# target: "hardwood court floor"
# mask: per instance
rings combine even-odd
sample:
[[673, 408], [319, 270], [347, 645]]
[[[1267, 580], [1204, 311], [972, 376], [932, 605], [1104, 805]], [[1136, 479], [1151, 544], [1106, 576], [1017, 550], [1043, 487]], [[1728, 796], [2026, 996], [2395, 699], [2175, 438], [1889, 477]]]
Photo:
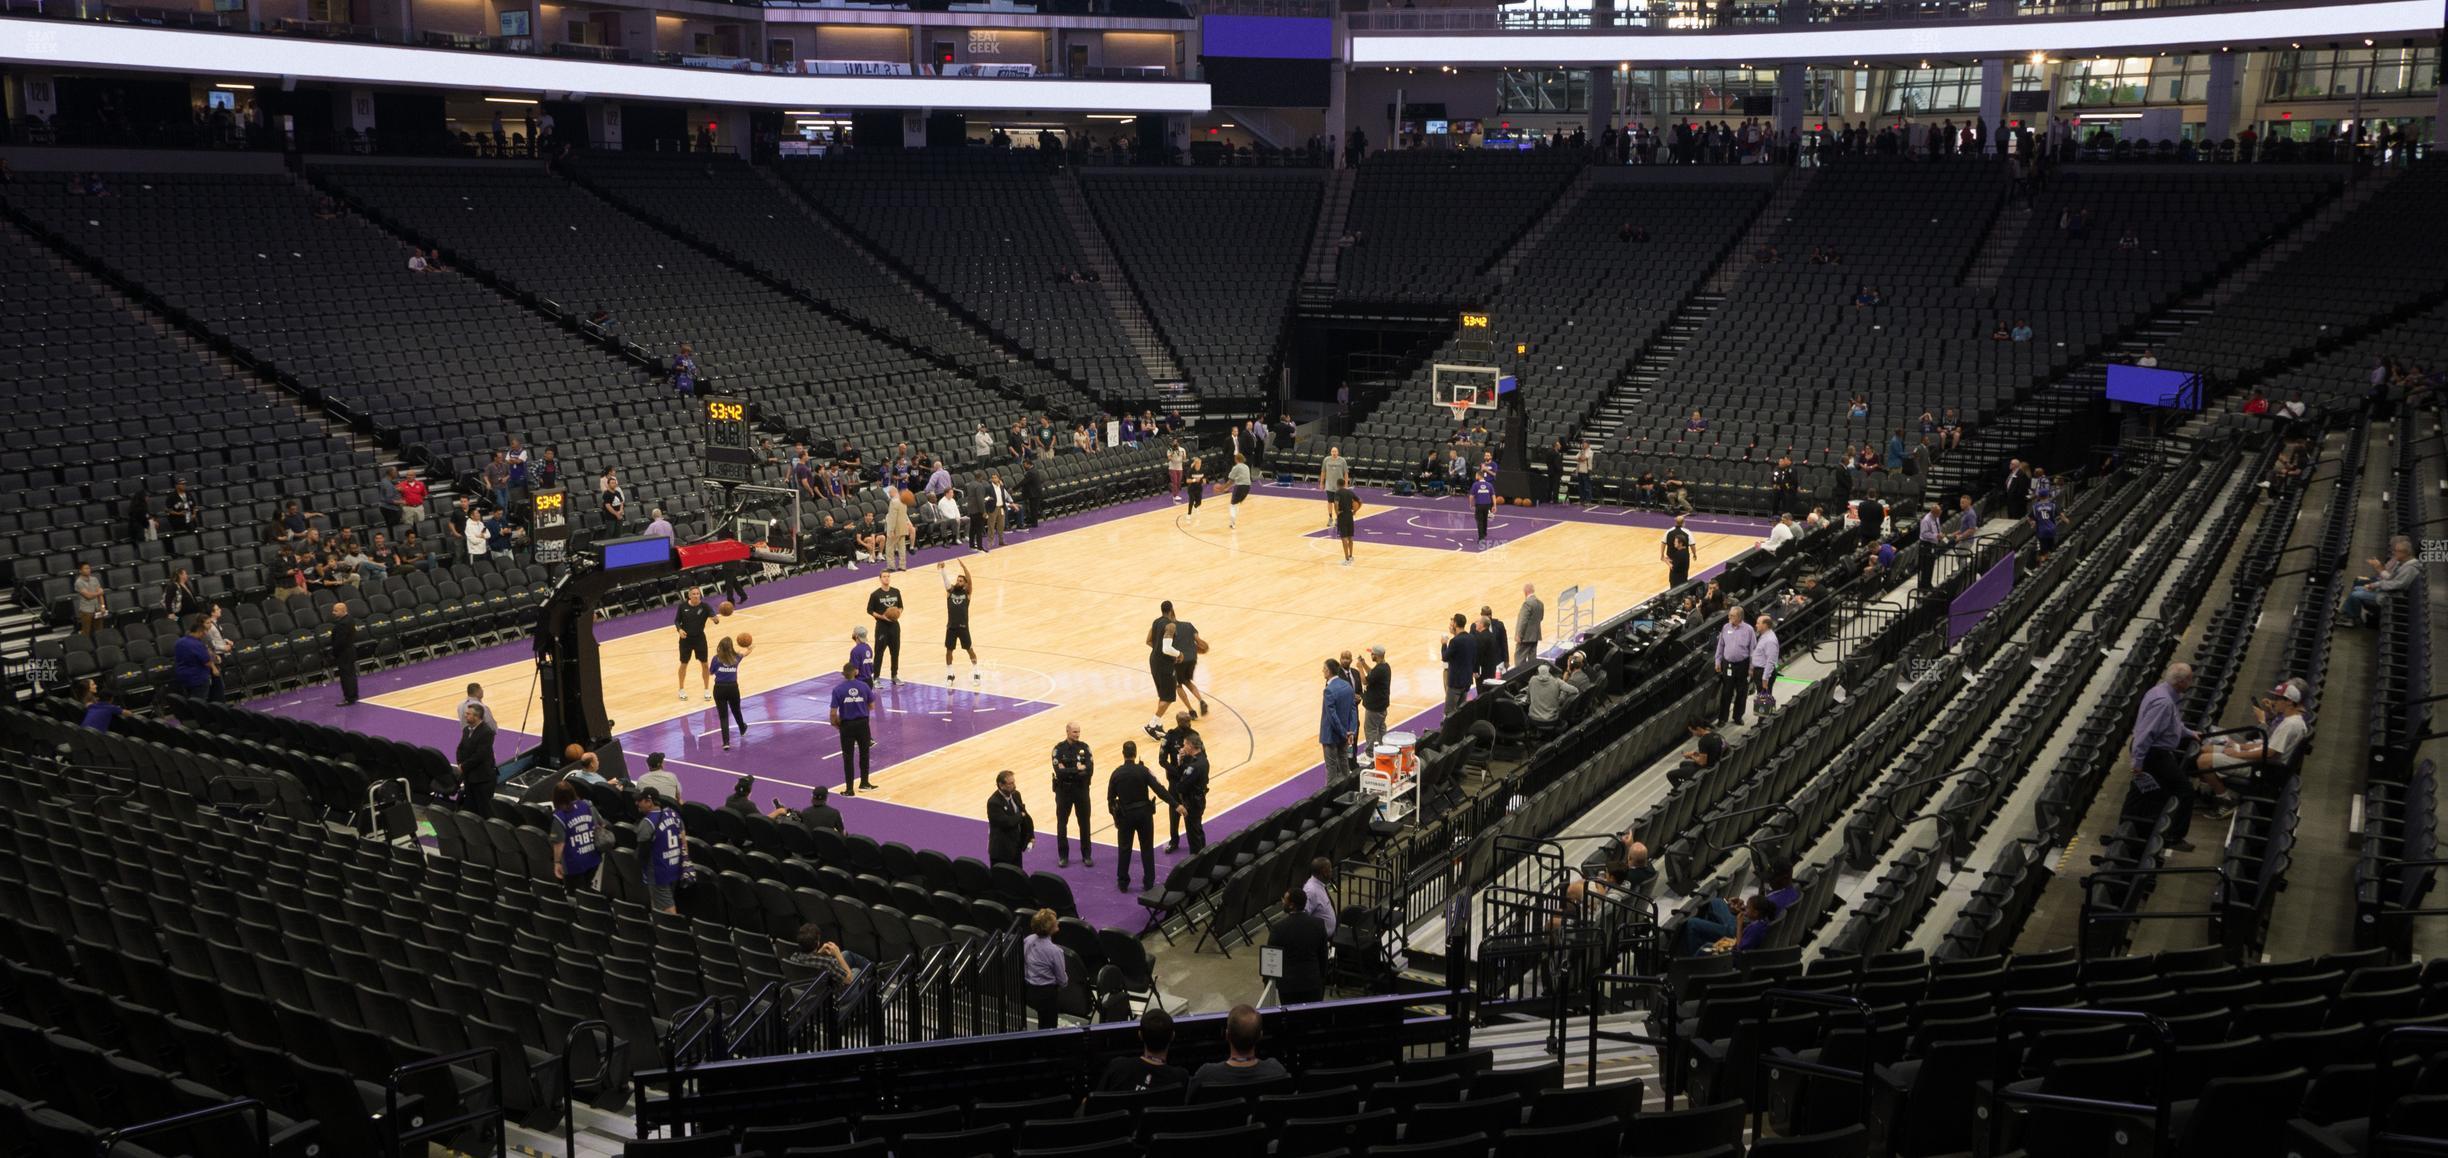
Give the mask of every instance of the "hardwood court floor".
[[[1656, 528], [1573, 519], [1574, 508], [1500, 509], [1493, 535], [1508, 540], [1483, 552], [1457, 548], [1471, 521], [1458, 501], [1367, 499], [1355, 566], [1343, 567], [1315, 491], [1255, 492], [1230, 530], [1223, 502], [1210, 500], [1192, 525], [1179, 506], [1045, 530], [965, 559], [978, 585], [971, 618], [985, 678], [974, 682], [965, 655], [947, 694], [941, 648], [945, 602], [932, 565], [895, 578], [905, 593], [903, 688], [879, 688], [883, 713], [905, 717], [878, 728], [875, 799], [975, 819], [996, 769], [1014, 768], [1042, 827], [1051, 827], [1050, 752], [1068, 722], [1078, 722], [1103, 774], [1119, 763], [1122, 740], [1137, 739], [1151, 768], [1155, 749], [1140, 730], [1154, 707], [1143, 637], [1165, 598], [1213, 645], [1197, 676], [1213, 707], [1201, 725], [1214, 767], [1211, 818], [1317, 764], [1322, 658], [1382, 643], [1394, 667], [1393, 722], [1442, 703], [1438, 646], [1450, 615], [1489, 606], [1509, 623], [1529, 581], [1549, 604], [1549, 642], [1559, 639], [1557, 593], [1575, 584], [1595, 587], [1595, 622], [1664, 588]], [[838, 745], [825, 704], [877, 573], [866, 564], [844, 585], [749, 606], [717, 624], [714, 636], [752, 632], [757, 643], [740, 676], [756, 741], [719, 753], [712, 714], [691, 671], [686, 703], [674, 698], [675, 635], [663, 628], [603, 641], [606, 706], [636, 768], [650, 746], [706, 768], [799, 786], [840, 783]], [[470, 679], [485, 684], [492, 707], [507, 730], [527, 718], [533, 670], [520, 661], [384, 694], [372, 703], [448, 719]], [[1755, 542], [1756, 532], [1695, 533], [1695, 571], [1706, 570]], [[1098, 792], [1097, 832], [1111, 830]]]

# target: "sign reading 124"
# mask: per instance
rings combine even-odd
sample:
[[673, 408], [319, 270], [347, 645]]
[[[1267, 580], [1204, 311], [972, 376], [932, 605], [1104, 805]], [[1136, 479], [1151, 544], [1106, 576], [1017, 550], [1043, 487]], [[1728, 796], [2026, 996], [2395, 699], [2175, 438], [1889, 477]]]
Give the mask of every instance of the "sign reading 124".
[[736, 422], [744, 420], [745, 416], [744, 404], [735, 402], [709, 401], [707, 405], [707, 416], [709, 420], [721, 422]]

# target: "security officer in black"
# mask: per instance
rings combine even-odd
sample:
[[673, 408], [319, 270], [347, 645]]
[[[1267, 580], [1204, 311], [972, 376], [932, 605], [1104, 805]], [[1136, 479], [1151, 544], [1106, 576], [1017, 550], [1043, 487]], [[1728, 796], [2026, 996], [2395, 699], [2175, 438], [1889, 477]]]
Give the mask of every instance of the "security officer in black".
[[1080, 729], [1076, 723], [1066, 725], [1066, 738], [1054, 746], [1052, 788], [1057, 810], [1057, 850], [1060, 867], [1069, 867], [1069, 817], [1077, 811], [1084, 865], [1094, 867], [1093, 846], [1090, 837], [1094, 758], [1091, 748], [1080, 739]]
[[[1183, 740], [1199, 736], [1194, 727], [1195, 713], [1184, 711], [1177, 714], [1175, 727], [1166, 733], [1159, 754], [1159, 762], [1164, 771], [1167, 786], [1177, 794], [1180, 786], [1179, 773]], [[1168, 854], [1178, 852], [1182, 825], [1182, 811], [1178, 804], [1168, 800], [1174, 805], [1169, 810]]]
[[1790, 456], [1780, 456], [1771, 474], [1771, 488], [1774, 499], [1773, 510], [1777, 513], [1792, 513], [1798, 510], [1798, 477]]
[[1194, 732], [1183, 738], [1173, 778], [1174, 798], [1183, 816], [1188, 835], [1190, 849], [1194, 854], [1207, 844], [1203, 828], [1203, 815], [1207, 802], [1210, 772], [1201, 737]]
[[1109, 775], [1106, 792], [1108, 809], [1116, 826], [1117, 862], [1117, 889], [1126, 892], [1130, 889], [1129, 876], [1130, 852], [1136, 838], [1142, 862], [1141, 890], [1154, 888], [1153, 812], [1155, 799], [1173, 805], [1174, 797], [1139, 760], [1136, 741], [1125, 741], [1122, 747], [1122, 763]]

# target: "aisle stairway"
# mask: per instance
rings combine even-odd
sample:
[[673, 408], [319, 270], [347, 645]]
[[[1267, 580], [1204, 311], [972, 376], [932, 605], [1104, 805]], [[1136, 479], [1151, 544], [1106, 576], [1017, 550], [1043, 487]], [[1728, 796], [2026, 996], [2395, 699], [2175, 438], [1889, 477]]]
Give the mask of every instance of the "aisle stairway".
[[1700, 330], [1726, 301], [1724, 293], [1700, 291], [1685, 301], [1671, 320], [1624, 371], [1583, 428], [1583, 438], [1605, 445], [1642, 403], [1648, 392], [1659, 383], [1665, 370], [1697, 336]]
[[1160, 331], [1139, 301], [1085, 199], [1073, 170], [1066, 169], [1051, 181], [1067, 225], [1077, 241], [1089, 272], [1093, 273], [1119, 327], [1131, 344], [1135, 355], [1158, 391], [1177, 401], [1184, 375]]
[[1303, 312], [1322, 312], [1331, 310], [1335, 296], [1338, 262], [1342, 249], [1340, 241], [1347, 229], [1357, 169], [1337, 168], [1328, 173], [1323, 202], [1308, 250], [1299, 290], [1299, 305]]

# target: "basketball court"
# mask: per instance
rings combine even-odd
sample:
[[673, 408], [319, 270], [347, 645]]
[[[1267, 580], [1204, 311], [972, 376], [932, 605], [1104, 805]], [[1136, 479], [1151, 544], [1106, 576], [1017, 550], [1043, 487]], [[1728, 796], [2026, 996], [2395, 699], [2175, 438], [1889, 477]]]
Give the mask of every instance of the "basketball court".
[[[694, 669], [675, 697], [676, 640], [670, 608], [624, 616], [599, 625], [605, 706], [635, 776], [649, 751], [665, 752], [689, 799], [717, 804], [740, 773], [758, 776], [757, 804], [804, 805], [811, 785], [829, 786], [852, 831], [963, 855], [985, 855], [983, 807], [997, 769], [1012, 768], [1042, 834], [1027, 867], [1054, 868], [1049, 758], [1067, 723], [1078, 722], [1103, 774], [1119, 763], [1121, 742], [1136, 739], [1152, 768], [1155, 746], [1141, 730], [1154, 706], [1143, 638], [1165, 599], [1213, 645], [1197, 674], [1212, 710], [1200, 723], [1213, 767], [1208, 832], [1219, 836], [1315, 789], [1321, 776], [1318, 737], [1322, 658], [1383, 644], [1394, 671], [1391, 720], [1431, 727], [1443, 698], [1437, 649], [1451, 615], [1488, 606], [1510, 623], [1528, 581], [1548, 603], [1552, 651], [1565, 588], [1581, 588], [1593, 624], [1665, 588], [1661, 515], [1565, 505], [1497, 510], [1487, 549], [1478, 551], [1467, 501], [1364, 493], [1354, 566], [1343, 568], [1318, 490], [1259, 486], [1242, 508], [1239, 528], [1226, 528], [1227, 503], [1210, 499], [1194, 522], [1161, 495], [1059, 521], [987, 553], [932, 547], [894, 580], [905, 596], [899, 684], [879, 683], [873, 791], [842, 801], [840, 751], [826, 708], [879, 569], [834, 570], [761, 585], [710, 636], [753, 634], [756, 644], [740, 675], [749, 733], [726, 750]], [[365, 676], [363, 705], [345, 708], [322, 686], [257, 703], [263, 709], [454, 750], [464, 686], [481, 682], [501, 727], [500, 756], [534, 745], [539, 718], [532, 648], [522, 641]], [[967, 565], [977, 585], [971, 616], [982, 680], [962, 656], [947, 683], [941, 645], [945, 603], [936, 564]], [[1689, 521], [1700, 574], [1758, 540], [1760, 520], [1702, 516]], [[1084, 910], [1122, 907], [1101, 919], [1119, 923], [1136, 908], [1112, 889], [1110, 862], [1085, 871], [1074, 852], [1073, 883]], [[1097, 839], [1112, 853], [1101, 792], [1095, 798]]]

